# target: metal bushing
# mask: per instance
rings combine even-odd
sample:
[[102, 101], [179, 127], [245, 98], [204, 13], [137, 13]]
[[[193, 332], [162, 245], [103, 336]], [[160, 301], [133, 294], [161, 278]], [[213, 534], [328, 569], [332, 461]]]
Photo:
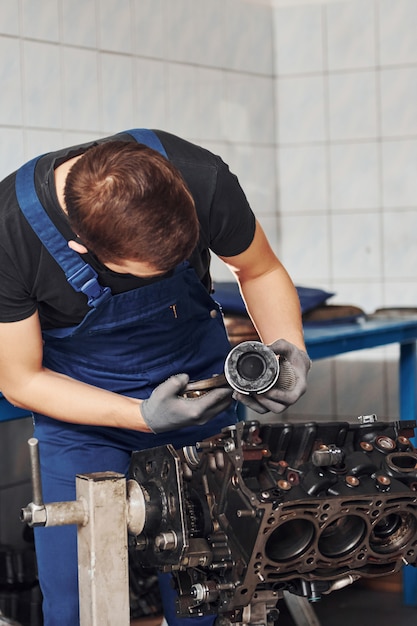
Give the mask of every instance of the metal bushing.
[[254, 341], [247, 341], [239, 344], [230, 351], [226, 359], [224, 370], [225, 376], [230, 386], [237, 391], [245, 394], [254, 393], [264, 393], [273, 387], [277, 380], [279, 375], [279, 364], [277, 356], [271, 349], [260, 342]]

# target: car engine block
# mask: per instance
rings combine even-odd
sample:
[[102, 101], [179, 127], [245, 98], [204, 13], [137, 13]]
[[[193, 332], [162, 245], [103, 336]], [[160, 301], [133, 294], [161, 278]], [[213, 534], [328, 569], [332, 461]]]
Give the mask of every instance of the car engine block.
[[380, 577], [397, 571], [404, 565], [416, 566], [417, 562], [417, 453], [412, 443], [417, 423], [413, 421], [380, 422], [373, 416], [361, 416], [356, 423], [338, 422], [280, 423], [241, 422], [216, 436], [179, 450], [169, 445], [133, 453], [128, 485], [139, 487], [146, 508], [141, 533], [130, 537], [131, 551], [142, 566], [172, 573], [178, 593], [178, 613], [183, 616], [217, 614], [232, 622], [245, 621], [246, 608], [261, 602], [270, 612], [285, 592], [315, 600], [360, 578]]

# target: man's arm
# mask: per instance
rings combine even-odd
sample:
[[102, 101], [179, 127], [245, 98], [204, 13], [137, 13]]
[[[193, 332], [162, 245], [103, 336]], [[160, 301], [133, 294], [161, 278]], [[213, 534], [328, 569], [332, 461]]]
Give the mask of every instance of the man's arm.
[[235, 398], [259, 413], [271, 412], [280, 413], [295, 402], [305, 393], [307, 386], [307, 374], [312, 364], [306, 352], [302, 327], [301, 311], [297, 292], [288, 274], [272, 250], [260, 225], [257, 222], [254, 239], [248, 249], [243, 253], [234, 257], [221, 257], [237, 278], [248, 311], [261, 339], [279, 357], [280, 367], [280, 374], [274, 387], [264, 393], [247, 395], [235, 392]]
[[198, 398], [189, 399], [183, 396], [183, 392], [189, 380], [188, 375], [183, 373], [171, 377], [159, 385], [147, 400], [139, 400], [89, 385], [48, 369], [42, 367], [43, 344], [38, 315], [37, 313], [26, 319], [18, 322], [0, 324], [0, 389], [4, 395], [12, 404], [65, 422], [131, 429], [139, 431], [158, 433], [185, 427], [203, 424], [228, 407], [231, 401], [231, 391], [227, 389], [215, 389]]
[[126, 428], [144, 431], [149, 431], [139, 411], [140, 400], [127, 397], [80, 382], [69, 377], [44, 368], [42, 364], [43, 346], [38, 314], [37, 313], [22, 321], [0, 324], [0, 389], [4, 395], [13, 405], [69, 422]]
[[224, 261], [235, 276], [237, 280], [249, 314], [262, 341], [266, 344], [270, 344], [280, 338], [284, 338], [299, 348], [305, 350], [302, 326], [300, 304], [297, 292], [287, 272], [271, 248], [262, 228], [257, 221], [254, 238], [248, 249], [242, 253], [233, 257], [219, 257]]

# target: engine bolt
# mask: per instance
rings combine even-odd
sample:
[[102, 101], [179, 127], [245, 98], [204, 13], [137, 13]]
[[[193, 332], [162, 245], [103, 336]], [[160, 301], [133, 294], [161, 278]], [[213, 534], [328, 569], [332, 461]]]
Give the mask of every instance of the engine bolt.
[[282, 479], [277, 481], [277, 485], [281, 490], [285, 491], [289, 491], [292, 487], [292, 485], [286, 480], [285, 480]]
[[349, 476], [346, 476], [345, 481], [349, 487], [357, 487], [360, 483], [359, 479], [356, 477], [351, 475], [347, 475]]
[[228, 439], [224, 441], [224, 450], [226, 453], [233, 452], [235, 449], [235, 444], [233, 440], [232, 439]]
[[287, 476], [288, 481], [293, 485], [298, 485], [300, 480], [299, 477], [299, 476], [296, 471], [288, 471]]
[[386, 436], [380, 436], [376, 439], [375, 443], [378, 448], [382, 451], [390, 451], [395, 449], [396, 448], [396, 444], [394, 440]]
[[237, 517], [241, 518], [242, 517], [252, 517], [250, 518], [256, 517], [256, 511], [253, 509], [238, 509], [236, 512]]
[[408, 449], [410, 445], [410, 441], [408, 438], [403, 436], [399, 436], [397, 439], [398, 446], [401, 451], [404, 451]]
[[173, 550], [177, 547], [178, 543], [178, 537], [174, 531], [166, 531], [168, 532], [163, 532], [156, 536], [154, 542], [156, 548], [163, 551], [166, 550]]
[[390, 478], [384, 475], [380, 475], [376, 477], [377, 487], [384, 490], [388, 489], [391, 483], [391, 482]]
[[363, 450], [367, 452], [371, 452], [373, 450], [373, 446], [372, 444], [368, 442], [362, 441], [361, 443], [360, 441], [360, 446], [362, 449]]
[[280, 475], [284, 474], [288, 467], [288, 463], [286, 461], [282, 460], [278, 462], [277, 466], [278, 468], [278, 472]]

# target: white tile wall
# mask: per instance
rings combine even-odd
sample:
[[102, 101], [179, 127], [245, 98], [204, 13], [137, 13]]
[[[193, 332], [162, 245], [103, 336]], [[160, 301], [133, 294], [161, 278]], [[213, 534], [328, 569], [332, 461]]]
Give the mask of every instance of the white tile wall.
[[62, 59], [63, 93], [62, 111], [64, 128], [73, 130], [84, 131], [93, 130], [97, 131], [101, 130], [102, 124], [100, 110], [99, 65], [99, 54], [94, 50], [63, 46], [61, 51]]
[[101, 79], [101, 87], [99, 99], [102, 112], [102, 130], [110, 133], [116, 127], [123, 129], [137, 126], [134, 111], [135, 81], [135, 60], [130, 56], [111, 53], [101, 53], [99, 57], [99, 72]]
[[358, 280], [362, 279], [373, 280], [381, 279], [381, 225], [379, 213], [351, 213], [335, 213], [331, 218], [331, 232], [330, 236], [332, 253], [331, 265], [335, 284], [343, 280]]
[[101, 0], [97, 3], [98, 11], [98, 37], [100, 49], [112, 51], [119, 53], [132, 53], [132, 31], [131, 27], [132, 23], [131, 5], [130, 0]]
[[[259, 145], [245, 144], [247, 145], [234, 146], [229, 150], [227, 156], [233, 163], [233, 173], [237, 175], [248, 199], [251, 206], [258, 206], [257, 217], [270, 217], [276, 220], [277, 216], [275, 211], [276, 201], [275, 187], [273, 183], [275, 176], [275, 151], [273, 147], [263, 145]], [[247, 178], [246, 173], [251, 167], [253, 174], [251, 180], [246, 183]], [[278, 243], [273, 229], [270, 236], [274, 237], [274, 244], [277, 250]], [[226, 154], [222, 157], [226, 160]]]
[[[383, 247], [384, 251], [383, 260], [383, 268], [385, 277], [389, 280], [397, 279], [402, 279], [415, 280], [416, 274], [416, 262], [415, 233], [417, 233], [417, 211], [411, 210], [391, 211], [386, 211], [383, 216]], [[417, 298], [415, 298], [415, 306], [417, 306]]]
[[[134, 85], [135, 90], [134, 109], [135, 126], [150, 128], [168, 128], [167, 117], [167, 98], [163, 96], [167, 88], [168, 77], [167, 64], [163, 61], [144, 58], [134, 58], [134, 65], [135, 78]], [[161, 94], [158, 96], [150, 98], [149, 94]]]
[[325, 288], [325, 284], [329, 283], [331, 278], [331, 270], [330, 227], [328, 215], [321, 213], [298, 215], [282, 215], [280, 220], [281, 255], [296, 284], [303, 285], [310, 285]]
[[331, 141], [340, 140], [350, 140], [367, 139], [377, 137], [378, 125], [376, 101], [376, 73], [369, 71], [358, 72], [330, 73], [328, 77], [329, 111], [329, 133]]
[[380, 0], [378, 4], [379, 14], [379, 51], [381, 63], [384, 66], [413, 63], [417, 63], [417, 49], [415, 35], [417, 24], [417, 3], [413, 0]]
[[415, 104], [417, 96], [417, 67], [408, 67], [386, 68], [382, 69], [380, 75], [381, 97], [381, 129], [383, 137], [405, 137], [417, 134], [417, 114]]
[[61, 128], [63, 112], [62, 101], [62, 92], [60, 54], [60, 49], [58, 45], [39, 41], [25, 40], [22, 43], [23, 85], [23, 104], [25, 125], [30, 127]]
[[23, 122], [22, 101], [22, 81], [20, 57], [20, 45], [18, 40], [0, 36], [0, 83], [2, 87], [1, 110], [1, 120], [3, 125], [7, 126], [12, 125], [21, 126]]
[[324, 75], [310, 75], [278, 78], [276, 82], [277, 139], [279, 144], [290, 144], [294, 143], [301, 144], [325, 141], [326, 137], [325, 83]]
[[21, 0], [21, 20], [22, 28], [21, 32], [23, 37], [46, 41], [55, 42], [59, 42], [59, 17], [58, 0]]
[[340, 211], [370, 209], [378, 209], [381, 205], [379, 145], [377, 142], [367, 142], [357, 143], [334, 143], [329, 150], [331, 166], [330, 201], [332, 211]]
[[[292, 273], [310, 281], [322, 273], [312, 276], [309, 254], [304, 251], [296, 252], [301, 237], [308, 229], [305, 218], [324, 224], [326, 211], [333, 213], [328, 241], [323, 245], [331, 250], [330, 265], [327, 274], [331, 278], [333, 290], [347, 295], [352, 287], [352, 299], [363, 298], [363, 307], [370, 305], [362, 286], [369, 281], [378, 281], [370, 301], [381, 295], [381, 305], [390, 298], [386, 282], [394, 274], [399, 280], [416, 282], [417, 252], [411, 241], [413, 221], [417, 211], [416, 152], [417, 118], [415, 103], [417, 95], [417, 41], [413, 34], [417, 23], [417, 4], [412, 0], [346, 0], [342, 2], [291, 3], [274, 11], [279, 210], [283, 216], [281, 237], [283, 258]], [[410, 303], [412, 296], [404, 291], [397, 304]]]
[[[385, 302], [384, 295], [386, 281], [375, 279], [368, 279], [361, 277], [358, 279], [340, 280], [336, 288], [337, 290], [335, 296], [331, 299], [330, 304], [350, 304], [361, 308], [365, 313], [370, 314], [382, 306], [390, 306], [392, 303]], [[357, 352], [357, 356], [360, 360], [361, 355]]]
[[274, 144], [274, 119], [274, 108], [266, 104], [274, 101], [274, 94], [273, 83], [270, 77], [248, 75], [237, 73], [229, 73], [226, 80], [226, 100], [229, 110], [227, 132], [229, 141], [256, 144]]
[[5, 175], [15, 170], [24, 160], [24, 132], [22, 128], [2, 127], [0, 130], [0, 143], [1, 147], [0, 156], [0, 169]]
[[165, 6], [166, 14], [166, 55], [170, 60], [185, 63], [192, 63], [197, 56], [200, 60], [205, 48], [204, 43], [200, 38], [199, 21], [198, 16], [193, 8], [193, 0], [178, 0], [174, 3], [172, 2]]
[[[275, 65], [276, 71], [279, 76], [284, 76], [290, 74], [301, 74], [315, 72], [322, 72], [324, 68], [323, 29], [323, 12], [321, 6], [310, 6], [282, 7], [274, 10], [274, 31]], [[304, 41], [304, 45], [294, 45], [294, 41], [300, 42]]]
[[[299, 2], [275, 9], [275, 47], [279, 208], [281, 215], [282, 258], [297, 281], [305, 279], [310, 284], [330, 288], [337, 293], [331, 303], [353, 303], [369, 313], [382, 306], [417, 306], [416, 276], [417, 252], [413, 236], [416, 231], [417, 205], [417, 117], [415, 104], [417, 97], [417, 3], [412, 0], [345, 0], [341, 2]], [[392, 353], [375, 350], [379, 370], [367, 369], [368, 354], [358, 353], [337, 359], [335, 370], [334, 409], [337, 415], [349, 414], [359, 404], [386, 415], [395, 409], [398, 415], [396, 376], [387, 378], [387, 371], [396, 358]], [[309, 230], [317, 240], [318, 264], [312, 265], [312, 244], [305, 239]], [[317, 386], [314, 392], [309, 388], [308, 401], [312, 409], [321, 389]], [[305, 400], [290, 411], [306, 413]], [[314, 32], [306, 36], [307, 23]]]
[[401, 279], [392, 280], [386, 279], [383, 286], [384, 290], [383, 306], [393, 308], [397, 308], [400, 301], [404, 307], [411, 307], [416, 309], [416, 299], [415, 295], [417, 291], [417, 282], [414, 278], [410, 280], [403, 278]]
[[133, 52], [140, 57], [146, 57], [159, 59], [163, 59], [167, 58], [166, 34], [166, 25], [168, 21], [168, 10], [170, 5], [164, 0], [133, 0], [132, 32]]
[[61, 34], [62, 42], [73, 46], [97, 48], [97, 30], [95, 26], [96, 22], [96, 4], [94, 1], [76, 0], [61, 0], [61, 23], [62, 27]]
[[326, 211], [329, 206], [328, 158], [325, 145], [283, 146], [278, 147], [278, 171], [279, 199], [280, 213], [305, 212], [314, 213]]
[[[383, 140], [381, 146], [382, 174], [381, 180], [382, 192], [382, 206], [386, 209], [394, 209], [400, 207], [406, 207], [416, 210], [417, 186], [416, 170], [417, 164], [417, 138], [412, 136], [390, 141]], [[401, 226], [398, 220], [398, 228]]]
[[[220, 18], [224, 21], [225, 33], [222, 43], [226, 51], [225, 59], [227, 66], [236, 71], [265, 74], [270, 76], [273, 70], [273, 39], [271, 11], [268, 6], [257, 5], [240, 0], [224, 0], [223, 5], [224, 9]], [[211, 36], [206, 31], [206, 36]]]
[[[204, 138], [204, 141], [217, 141], [219, 138], [224, 139], [228, 134], [228, 125], [224, 119], [224, 114], [227, 95], [226, 97], [227, 79], [228, 73], [216, 68], [197, 67], [196, 88], [198, 103], [198, 114], [200, 122], [199, 136]], [[201, 125], [204, 120], [204, 127], [202, 130]], [[203, 129], [204, 135], [200, 134]]]
[[360, 69], [376, 66], [376, 7], [374, 0], [353, 0], [351, 1], [325, 5], [325, 11], [327, 48], [326, 52], [327, 60], [327, 66], [330, 71]]
[[0, 0], [0, 32], [4, 34], [17, 36], [19, 32], [19, 7], [17, 2], [11, 2], [8, 0]]
[[196, 66], [192, 65], [176, 63], [169, 63], [167, 71], [167, 92], [166, 96], [167, 100], [167, 130], [182, 136], [198, 137], [200, 126], [200, 116], [197, 84], [198, 70]]

